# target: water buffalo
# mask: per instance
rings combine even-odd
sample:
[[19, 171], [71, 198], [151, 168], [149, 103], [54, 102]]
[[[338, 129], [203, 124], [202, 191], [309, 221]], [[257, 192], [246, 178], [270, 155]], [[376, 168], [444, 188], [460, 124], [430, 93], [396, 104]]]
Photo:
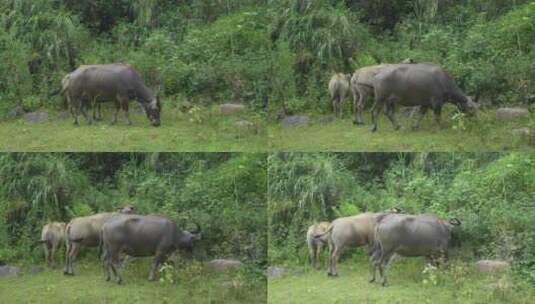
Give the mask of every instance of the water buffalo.
[[420, 106], [420, 115], [414, 127], [417, 128], [421, 120], [427, 111], [431, 108], [434, 111], [436, 123], [440, 125], [440, 116], [442, 107], [445, 102], [451, 102], [457, 106], [460, 111], [470, 114], [474, 114], [477, 108], [476, 104], [460, 90], [454, 81], [440, 66], [427, 63], [419, 63], [415, 64], [400, 64], [392, 65], [383, 69], [375, 76], [374, 85], [375, 102], [372, 108], [372, 132], [377, 131], [377, 117], [381, 110], [386, 105], [385, 113], [393, 125], [395, 129], [399, 129], [399, 125], [395, 119], [394, 115], [395, 105], [408, 106]]
[[64, 273], [66, 275], [74, 275], [73, 264], [82, 246], [89, 247], [98, 247], [101, 243], [101, 230], [105, 222], [119, 214], [131, 214], [135, 212], [135, 208], [131, 206], [126, 206], [121, 208], [116, 212], [101, 213], [89, 216], [74, 218], [68, 224], [66, 228], [66, 249]]
[[87, 107], [104, 102], [115, 101], [116, 108], [112, 124], [116, 123], [119, 110], [122, 108], [125, 114], [126, 120], [131, 124], [128, 113], [129, 101], [133, 99], [137, 100], [144, 110], [152, 125], [155, 126], [160, 126], [160, 114], [161, 106], [159, 97], [154, 95], [152, 91], [146, 86], [138, 72], [129, 65], [116, 63], [118, 64], [88, 65], [83, 65], [63, 78], [62, 83], [62, 91], [70, 105], [74, 120], [74, 124], [78, 124], [78, 115], [80, 110], [90, 125], [92, 121], [86, 112]]
[[[367, 97], [374, 93], [374, 81], [375, 77], [379, 72], [388, 67], [392, 67], [392, 64], [381, 64], [379, 65], [367, 66], [356, 70], [351, 78], [350, 83], [351, 91], [353, 98], [354, 124], [363, 124], [362, 114]], [[406, 64], [414, 63], [414, 60], [410, 58], [407, 58], [400, 63], [408, 63]]]
[[341, 103], [345, 98], [349, 91], [349, 85], [351, 77], [351, 74], [347, 74], [337, 73], [331, 77], [328, 87], [335, 116], [340, 117], [341, 115]]
[[66, 224], [62, 222], [54, 222], [47, 224], [43, 227], [40, 241], [43, 245], [45, 256], [45, 260], [49, 266], [52, 266], [54, 262], [54, 256], [56, 252], [59, 247], [65, 240], [65, 234]]
[[320, 238], [316, 238], [313, 236], [317, 235], [322, 234], [326, 232], [331, 222], [320, 222], [310, 226], [307, 231], [306, 238], [307, 243], [309, 251], [309, 255], [310, 261], [313, 267], [318, 268], [319, 266], [318, 262], [320, 257], [321, 252], [324, 246], [328, 244], [327, 240]]
[[375, 238], [374, 251], [371, 257], [371, 266], [372, 276], [370, 282], [374, 282], [376, 277], [376, 269], [378, 265], [382, 280], [382, 285], [386, 286], [386, 268], [391, 258], [395, 254], [407, 257], [425, 256], [435, 261], [439, 257], [448, 258], [448, 248], [453, 228], [461, 224], [459, 220], [455, 218], [448, 221], [442, 220], [432, 215], [385, 214], [377, 218], [377, 224], [375, 230]]
[[200, 229], [197, 224], [197, 230], [190, 232], [179, 229], [174, 222], [162, 216], [152, 215], [122, 215], [112, 219], [105, 224], [102, 229], [103, 251], [102, 261], [106, 281], [110, 281], [110, 269], [112, 270], [117, 281], [119, 284], [123, 281], [115, 266], [119, 263], [119, 254], [124, 253], [130, 256], [139, 257], [154, 256], [153, 262], [148, 279], [152, 281], [155, 277], [155, 273], [160, 265], [165, 262], [168, 255], [179, 249], [191, 252], [192, 250], [194, 241], [200, 240], [201, 236]]
[[[374, 233], [376, 221], [376, 217], [385, 213], [364, 213], [354, 216], [338, 218], [332, 222], [326, 232], [323, 234], [316, 235], [315, 238], [327, 240], [329, 244], [328, 276], [338, 276], [336, 267], [338, 260], [344, 249], [349, 246], [356, 247], [367, 245], [369, 246], [369, 251], [371, 254], [374, 241]], [[393, 208], [384, 212], [388, 213], [392, 212], [397, 213], [401, 211], [397, 208]]]

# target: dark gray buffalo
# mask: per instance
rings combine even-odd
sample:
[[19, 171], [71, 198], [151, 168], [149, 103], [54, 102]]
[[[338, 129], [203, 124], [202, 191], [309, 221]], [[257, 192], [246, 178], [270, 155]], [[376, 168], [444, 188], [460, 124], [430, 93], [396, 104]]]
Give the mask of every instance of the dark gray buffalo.
[[200, 228], [197, 226], [196, 231], [189, 232], [179, 229], [174, 222], [162, 216], [152, 215], [143, 216], [139, 215], [123, 215], [112, 219], [105, 224], [102, 229], [103, 251], [102, 263], [106, 281], [110, 281], [110, 267], [113, 272], [116, 279], [119, 284], [123, 281], [117, 270], [119, 262], [119, 256], [122, 253], [135, 257], [155, 256], [153, 262], [148, 279], [152, 281], [155, 277], [155, 273], [159, 267], [167, 258], [170, 254], [179, 249], [191, 252], [193, 247], [193, 243], [201, 238]]
[[112, 124], [116, 124], [119, 111], [122, 108], [125, 114], [126, 120], [131, 124], [128, 113], [129, 100], [137, 100], [144, 110], [152, 125], [155, 126], [160, 126], [160, 117], [161, 105], [159, 99], [144, 83], [138, 72], [130, 66], [126, 64], [104, 64], [100, 65], [84, 65], [64, 77], [62, 81], [62, 92], [65, 98], [70, 105], [74, 121], [74, 124], [78, 124], [78, 116], [80, 111], [88, 122], [92, 123], [91, 117], [87, 115], [86, 109], [98, 105], [103, 102], [115, 102], [116, 108]]
[[420, 115], [414, 127], [417, 128], [421, 120], [428, 110], [432, 109], [435, 115], [436, 122], [440, 125], [440, 116], [442, 107], [446, 102], [450, 102], [454, 104], [463, 112], [470, 114], [474, 114], [477, 109], [476, 105], [471, 99], [462, 92], [451, 77], [440, 66], [426, 63], [419, 63], [417, 64], [399, 64], [391, 65], [383, 69], [376, 75], [373, 83], [375, 98], [375, 102], [372, 108], [372, 132], [377, 131], [377, 116], [385, 105], [386, 107], [385, 113], [393, 125], [395, 129], [399, 129], [399, 125], [395, 119], [394, 112], [396, 106], [420, 106]]
[[461, 224], [459, 220], [455, 218], [448, 221], [442, 220], [432, 215], [387, 214], [378, 217], [375, 232], [375, 241], [374, 250], [371, 259], [371, 266], [372, 276], [370, 282], [374, 282], [376, 278], [376, 269], [378, 265], [382, 280], [382, 285], [386, 286], [386, 268], [392, 256], [395, 254], [406, 257], [413, 257], [424, 256], [437, 263], [439, 257], [447, 260], [448, 256], [448, 249], [453, 228]]

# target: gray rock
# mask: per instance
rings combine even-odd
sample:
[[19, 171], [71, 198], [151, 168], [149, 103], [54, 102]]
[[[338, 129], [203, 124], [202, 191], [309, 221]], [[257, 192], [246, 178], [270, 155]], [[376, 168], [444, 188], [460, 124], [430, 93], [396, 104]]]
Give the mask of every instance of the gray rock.
[[21, 271], [21, 270], [19, 267], [6, 265], [4, 266], [0, 266], [0, 278], [5, 277], [14, 277], [20, 275]]
[[44, 111], [35, 111], [37, 112], [32, 112], [24, 114], [24, 118], [27, 122], [32, 123], [42, 123], [47, 121], [48, 119], [48, 113]]
[[58, 119], [63, 120], [65, 120], [69, 118], [69, 114], [68, 111], [61, 111], [58, 115]]
[[36, 274], [44, 271], [44, 268], [40, 266], [31, 266], [28, 270], [27, 272], [31, 274]]
[[235, 127], [240, 130], [245, 132], [256, 131], [256, 127], [255, 124], [246, 120], [239, 120], [241, 121], [236, 121], [234, 124]]
[[237, 270], [243, 267], [243, 263], [237, 260], [227, 259], [215, 259], [207, 263], [207, 268], [213, 271], [219, 272], [223, 272], [233, 270]]
[[282, 121], [283, 126], [287, 128], [294, 127], [304, 127], [308, 126], [310, 120], [308, 116], [304, 115], [292, 115], [294, 116], [289, 116], [284, 118]]
[[532, 132], [531, 132], [530, 128], [524, 127], [522, 128], [514, 129], [511, 131], [512, 135], [520, 137], [528, 137], [530, 136]]
[[316, 121], [320, 124], [326, 125], [324, 124], [329, 124], [335, 121], [336, 117], [333, 115], [325, 115], [327, 116], [322, 116]]
[[496, 112], [497, 119], [504, 121], [508, 121], [520, 119], [525, 118], [529, 116], [529, 112], [527, 109], [521, 108], [499, 108]]
[[271, 279], [276, 279], [284, 277], [287, 273], [287, 271], [285, 268], [276, 266], [269, 266], [267, 270], [267, 277]]
[[220, 106], [220, 110], [221, 114], [226, 115], [231, 115], [239, 113], [244, 111], [245, 110], [245, 106], [241, 104], [233, 104], [229, 103], [227, 104], [221, 104]]
[[506, 271], [511, 268], [509, 262], [498, 260], [481, 260], [475, 263], [478, 270], [479, 271], [483, 273], [493, 273]]
[[188, 101], [185, 101], [179, 104], [179, 109], [182, 113], [186, 113], [190, 111], [193, 107], [193, 105], [192, 103]]
[[17, 106], [9, 111], [7, 115], [7, 118], [12, 119], [21, 117], [24, 113], [22, 106], [18, 105]]

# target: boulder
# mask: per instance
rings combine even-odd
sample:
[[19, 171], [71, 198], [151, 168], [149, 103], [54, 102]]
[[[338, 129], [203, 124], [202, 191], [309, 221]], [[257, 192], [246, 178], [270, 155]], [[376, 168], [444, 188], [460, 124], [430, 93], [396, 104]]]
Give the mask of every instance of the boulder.
[[326, 116], [321, 116], [321, 117], [317, 119], [317, 123], [324, 125], [329, 124], [335, 121], [336, 119], [337, 118], [333, 115], [324, 115]]
[[21, 270], [19, 267], [6, 265], [4, 266], [0, 266], [0, 278], [5, 277], [14, 277], [20, 275], [21, 271]]
[[287, 128], [296, 127], [304, 127], [308, 126], [310, 119], [308, 116], [304, 115], [292, 115], [294, 116], [289, 116], [284, 118], [282, 121], [283, 126]]
[[36, 274], [44, 271], [44, 268], [40, 266], [31, 266], [28, 270], [27, 272], [31, 274]]
[[229, 103], [225, 104], [221, 104], [220, 106], [220, 110], [221, 114], [226, 115], [231, 115], [243, 112], [245, 110], [245, 106], [241, 104], [236, 104]]
[[241, 131], [246, 132], [256, 131], [256, 128], [255, 124], [249, 121], [245, 120], [235, 121], [234, 125], [237, 129]]
[[530, 136], [532, 132], [531, 132], [530, 128], [525, 127], [523, 128], [514, 129], [511, 131], [512, 135], [520, 137], [528, 137]]
[[215, 259], [207, 263], [207, 266], [210, 270], [218, 272], [224, 272], [232, 270], [237, 270], [243, 267], [243, 263], [237, 260], [227, 259]]
[[269, 266], [267, 270], [267, 277], [271, 279], [276, 279], [284, 277], [287, 273], [287, 271], [285, 268], [277, 266]]
[[188, 101], [184, 101], [179, 104], [179, 109], [182, 113], [186, 113], [190, 111], [193, 107], [193, 105], [192, 103]]
[[24, 110], [23, 110], [22, 106], [18, 105], [17, 106], [10, 110], [7, 115], [7, 118], [12, 119], [18, 118], [22, 116], [24, 114]]
[[68, 111], [61, 111], [58, 115], [58, 119], [63, 120], [65, 120], [69, 118], [69, 114]]
[[42, 123], [47, 121], [48, 119], [48, 113], [44, 111], [35, 111], [37, 112], [32, 112], [24, 114], [24, 118], [27, 122], [32, 123]]
[[503, 121], [508, 121], [520, 119], [525, 118], [529, 116], [529, 112], [527, 109], [521, 108], [499, 108], [496, 112], [497, 119]]
[[486, 273], [493, 273], [506, 271], [511, 268], [509, 262], [498, 260], [481, 260], [477, 262], [476, 261], [476, 266], [479, 272]]

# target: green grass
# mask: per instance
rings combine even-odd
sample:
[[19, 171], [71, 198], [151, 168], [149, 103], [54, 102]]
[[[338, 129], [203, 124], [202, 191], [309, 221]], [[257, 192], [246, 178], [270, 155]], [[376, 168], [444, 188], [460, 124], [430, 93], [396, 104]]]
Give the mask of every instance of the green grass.
[[361, 257], [356, 260], [346, 261], [339, 264], [339, 278], [328, 278], [325, 269], [318, 271], [309, 268], [297, 270], [284, 278], [268, 280], [268, 303], [305, 303], [309, 304], [340, 303], [383, 303], [387, 304], [404, 303], [430, 303], [434, 304], [445, 303], [473, 304], [506, 303], [531, 303], [535, 296], [535, 291], [526, 283], [515, 282], [509, 274], [487, 276], [476, 273], [468, 264], [460, 262], [452, 262], [452, 266], [445, 270], [434, 270], [433, 275], [423, 272], [426, 263], [421, 259], [399, 259], [393, 262], [388, 272], [389, 286], [383, 287], [377, 283], [373, 284], [369, 283], [369, 264], [366, 258]]
[[118, 285], [114, 282], [105, 282], [99, 264], [95, 261], [84, 261], [75, 265], [75, 277], [64, 276], [61, 269], [49, 270], [35, 274], [24, 274], [16, 278], [0, 279], [0, 303], [130, 303], [266, 303], [266, 293], [265, 280], [253, 285], [245, 278], [237, 274], [212, 274], [197, 270], [185, 269], [179, 269], [178, 282], [174, 283], [156, 281], [152, 282], [147, 280], [150, 264], [149, 260], [144, 259], [132, 262], [122, 273], [124, 281], [123, 285]]
[[[230, 151], [250, 152], [265, 151], [267, 144], [266, 130], [262, 118], [257, 114], [251, 112], [232, 116], [223, 116], [219, 114], [216, 108], [200, 110], [194, 114], [184, 114], [177, 110], [164, 108], [161, 126], [157, 128], [151, 126], [145, 115], [131, 110], [130, 116], [133, 122], [131, 126], [126, 125], [122, 111], [119, 115], [119, 121], [117, 125], [111, 126], [112, 109], [104, 109], [104, 120], [89, 126], [81, 116], [80, 126], [74, 126], [70, 114], [68, 119], [58, 119], [58, 113], [49, 113], [50, 118], [48, 122], [37, 124], [28, 123], [24, 119], [20, 119], [0, 122], [0, 151], [38, 151], [42, 152], [49, 151], [183, 151], [215, 151], [219, 152]], [[249, 130], [241, 130], [234, 126], [235, 121], [246, 119], [255, 124], [255, 129]]]
[[310, 124], [306, 127], [290, 128], [283, 128], [280, 123], [271, 123], [268, 128], [270, 150], [283, 151], [384, 151], [389, 152], [396, 151], [479, 151], [527, 150], [535, 148], [535, 140], [533, 136], [529, 139], [512, 136], [512, 129], [531, 126], [533, 133], [533, 113], [530, 118], [519, 121], [505, 123], [495, 120], [495, 110], [482, 111], [475, 119], [466, 118], [454, 122], [451, 118], [453, 109], [449, 108], [442, 115], [442, 128], [438, 127], [434, 121], [432, 113], [428, 113], [417, 131], [411, 128], [415, 118], [408, 118], [397, 112], [396, 116], [403, 127], [396, 132], [386, 117], [381, 113], [378, 125], [378, 130], [375, 134], [370, 132], [371, 123], [369, 111], [364, 114], [365, 126], [354, 126], [347, 112], [344, 119], [321, 123], [322, 117], [312, 116]]

